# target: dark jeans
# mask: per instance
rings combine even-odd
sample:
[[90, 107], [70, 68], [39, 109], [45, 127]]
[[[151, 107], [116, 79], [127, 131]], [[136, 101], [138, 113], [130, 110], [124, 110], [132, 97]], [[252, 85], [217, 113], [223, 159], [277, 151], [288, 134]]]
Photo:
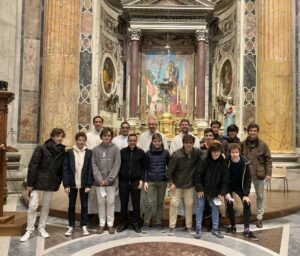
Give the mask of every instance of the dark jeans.
[[[251, 211], [251, 207], [250, 203], [249, 206], [246, 202], [242, 201], [243, 205], [243, 209], [244, 225], [244, 229], [249, 228], [250, 222]], [[234, 203], [230, 201], [229, 200], [226, 204], [226, 209], [227, 215], [229, 218], [231, 226], [235, 226], [236, 222], [235, 220], [235, 216]], [[233, 191], [241, 198], [239, 199], [243, 200], [243, 195], [241, 191]], [[232, 195], [232, 191], [230, 194]]]
[[[83, 226], [87, 226], [88, 218], [88, 195], [89, 193], [84, 192], [85, 188], [81, 188], [79, 189], [80, 195], [81, 209], [80, 224], [81, 228]], [[78, 190], [77, 188], [72, 188], [70, 189], [69, 198], [69, 205], [68, 212], [69, 226], [71, 227], [75, 227], [75, 209]]]
[[122, 224], [127, 225], [128, 223], [128, 211], [129, 193], [131, 196], [131, 198], [133, 210], [133, 224], [135, 225], [139, 225], [140, 219], [140, 194], [141, 190], [139, 188], [138, 190], [139, 182], [139, 181], [135, 182], [121, 181], [120, 179], [119, 184], [119, 193], [121, 205], [121, 220]]

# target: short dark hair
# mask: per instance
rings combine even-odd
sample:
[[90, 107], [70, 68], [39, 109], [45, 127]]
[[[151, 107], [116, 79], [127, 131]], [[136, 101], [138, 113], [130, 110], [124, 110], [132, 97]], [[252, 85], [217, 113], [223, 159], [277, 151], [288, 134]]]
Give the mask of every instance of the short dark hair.
[[232, 123], [229, 127], [228, 125], [227, 132], [228, 134], [230, 131], [237, 132], [238, 134], [239, 130], [239, 129], [237, 125], [233, 124]]
[[230, 143], [228, 149], [229, 154], [231, 151], [231, 150], [236, 149], [238, 149], [241, 154], [241, 146], [237, 143]]
[[184, 135], [182, 139], [182, 142], [185, 143], [192, 141], [194, 144], [195, 140], [195, 137], [190, 134], [186, 134], [188, 135]]
[[130, 129], [130, 125], [127, 121], [123, 121], [120, 126], [122, 128], [123, 125], [126, 124], [129, 126]]
[[256, 128], [259, 133], [259, 125], [255, 123], [250, 123], [252, 124], [249, 124], [247, 128], [247, 132], [249, 133], [250, 129]]
[[180, 124], [178, 125], [180, 125], [184, 122], [188, 123], [190, 126], [190, 121], [187, 119], [181, 119]]
[[215, 120], [211, 122], [210, 127], [212, 128], [213, 125], [219, 125], [217, 126], [221, 127], [221, 122], [217, 121], [219, 120]]
[[50, 138], [52, 138], [58, 135], [62, 134], [64, 139], [65, 136], [65, 133], [63, 129], [61, 128], [53, 128], [50, 134]]
[[109, 133], [110, 133], [112, 138], [113, 138], [114, 134], [112, 129], [107, 127], [106, 127], [102, 129], [100, 135], [101, 140], [103, 136], [108, 134]]
[[159, 133], [155, 132], [152, 136], [152, 140], [151, 140], [153, 143], [154, 139], [158, 139], [162, 141], [162, 135]]
[[208, 133], [213, 133], [213, 130], [210, 128], [206, 128], [204, 131], [204, 135]]
[[75, 138], [76, 142], [80, 137], [84, 137], [86, 141], [87, 139], [87, 137], [85, 133], [83, 132], [78, 132], [77, 134], [76, 132]]
[[101, 116], [97, 115], [98, 116], [93, 117], [93, 124], [97, 118], [100, 118], [103, 124], [104, 120]]
[[209, 153], [211, 153], [213, 151], [222, 151], [222, 144], [218, 141], [214, 140], [210, 146], [209, 149]]
[[137, 135], [134, 133], [130, 133], [128, 136], [128, 140], [129, 138], [130, 137], [136, 137], [137, 139]]

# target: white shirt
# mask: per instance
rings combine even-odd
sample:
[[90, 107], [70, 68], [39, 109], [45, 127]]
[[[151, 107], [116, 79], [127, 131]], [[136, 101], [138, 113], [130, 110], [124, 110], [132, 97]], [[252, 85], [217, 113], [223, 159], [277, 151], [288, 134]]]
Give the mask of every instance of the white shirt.
[[[181, 131], [179, 134], [175, 136], [171, 142], [170, 147], [170, 154], [171, 156], [173, 152], [174, 153], [177, 150], [183, 147], [183, 144], [182, 139], [184, 135]], [[190, 135], [191, 135], [195, 138], [194, 147], [196, 148], [200, 148], [200, 143], [198, 138], [191, 133], [187, 133]]]
[[81, 150], [75, 145], [74, 144], [73, 149], [75, 161], [75, 183], [77, 188], [81, 188], [81, 175], [84, 162], [85, 152], [86, 154], [86, 148], [88, 147], [84, 146]]
[[87, 138], [86, 144], [88, 149], [92, 149], [100, 144], [102, 140], [101, 141], [100, 135], [102, 128], [98, 133], [93, 127], [92, 131], [91, 131], [86, 134]]
[[127, 147], [128, 145], [128, 136], [119, 135], [115, 137], [114, 137], [112, 141], [112, 143], [113, 143], [121, 150], [123, 148]]
[[[145, 131], [147, 132], [142, 133], [139, 139], [139, 145], [146, 153], [149, 150], [152, 139], [153, 133], [150, 133], [150, 131]], [[153, 132], [161, 134], [162, 138], [163, 146], [164, 144], [164, 149], [167, 149], [168, 151], [168, 144], [166, 138], [166, 136], [162, 133], [158, 131]]]

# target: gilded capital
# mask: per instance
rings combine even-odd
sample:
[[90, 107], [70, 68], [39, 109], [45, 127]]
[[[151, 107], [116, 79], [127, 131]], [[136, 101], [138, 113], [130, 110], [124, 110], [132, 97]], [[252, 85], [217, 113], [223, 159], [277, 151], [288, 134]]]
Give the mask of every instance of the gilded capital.
[[130, 38], [133, 42], [133, 40], [139, 41], [141, 36], [141, 29], [131, 28], [129, 28], [129, 34]]
[[198, 29], [200, 30], [196, 30], [195, 35], [197, 41], [205, 41], [206, 43], [207, 39], [207, 30], [205, 29]]

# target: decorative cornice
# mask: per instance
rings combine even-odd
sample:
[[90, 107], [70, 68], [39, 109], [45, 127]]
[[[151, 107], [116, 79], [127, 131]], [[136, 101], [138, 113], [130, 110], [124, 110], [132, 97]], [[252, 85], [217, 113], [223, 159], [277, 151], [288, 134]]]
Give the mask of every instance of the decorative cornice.
[[131, 40], [134, 41], [134, 40], [139, 41], [141, 36], [141, 29], [133, 28], [129, 28], [128, 31], [129, 31], [129, 35]]

